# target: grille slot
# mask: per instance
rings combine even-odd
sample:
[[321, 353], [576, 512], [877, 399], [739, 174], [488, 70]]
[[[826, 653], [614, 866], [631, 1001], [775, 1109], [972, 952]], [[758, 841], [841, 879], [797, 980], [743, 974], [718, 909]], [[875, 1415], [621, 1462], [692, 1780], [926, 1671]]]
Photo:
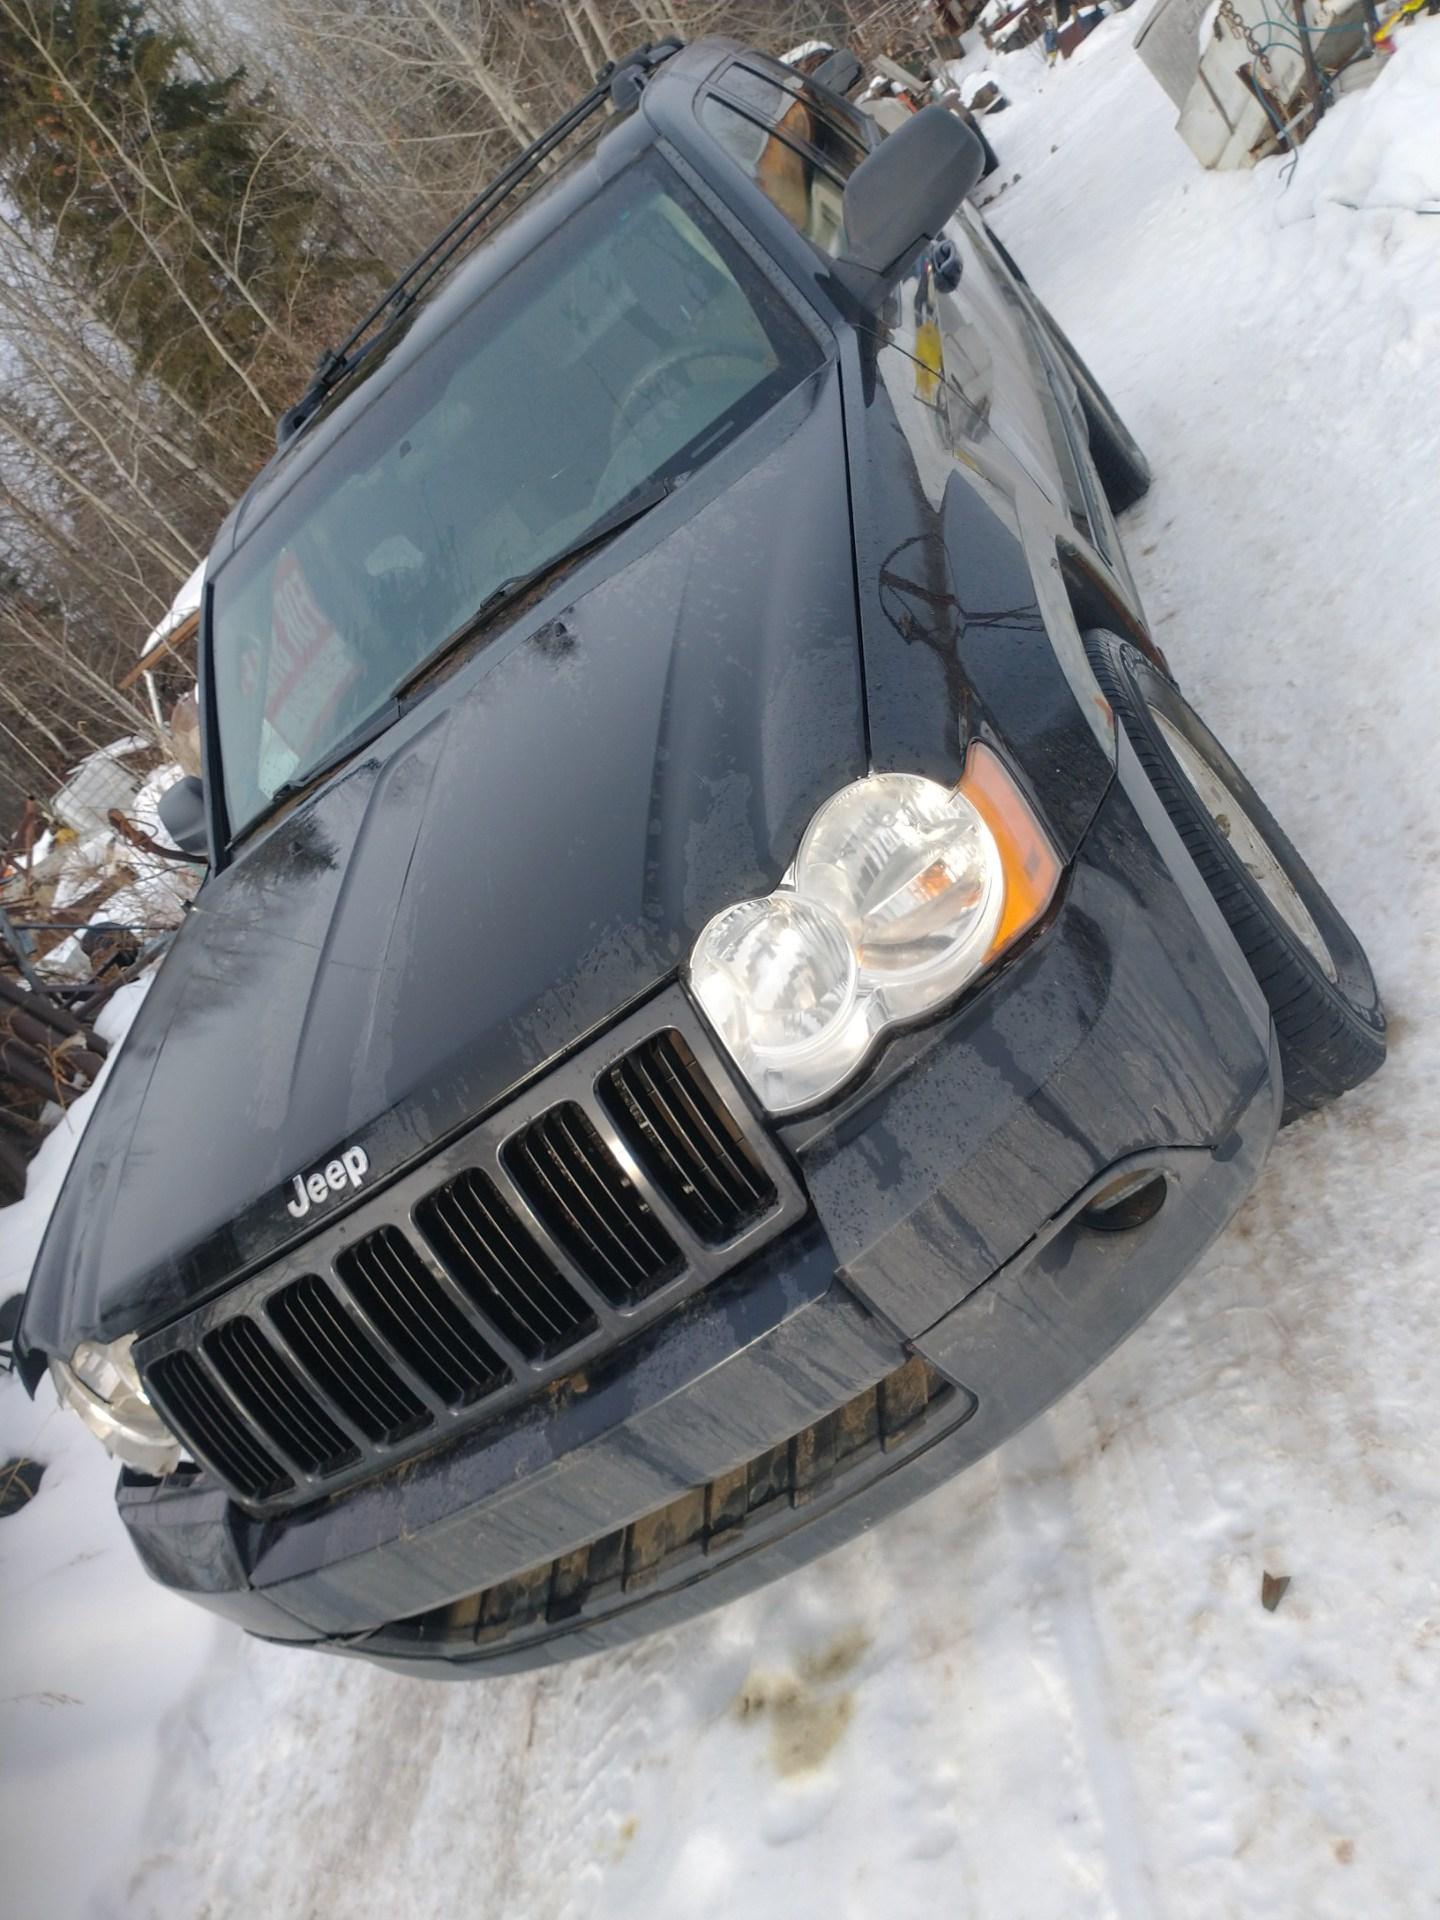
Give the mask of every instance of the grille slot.
[[593, 1311], [520, 1223], [491, 1180], [473, 1168], [430, 1195], [416, 1209], [416, 1221], [448, 1274], [503, 1337], [531, 1362], [562, 1351], [591, 1332], [596, 1324]]
[[358, 1449], [287, 1365], [256, 1322], [239, 1316], [220, 1325], [203, 1339], [203, 1351], [257, 1427], [307, 1472], [322, 1475], [340, 1470], [358, 1457]]
[[456, 1306], [401, 1231], [385, 1226], [336, 1259], [336, 1271], [378, 1330], [411, 1369], [450, 1407], [470, 1404], [499, 1387], [506, 1377], [506, 1368], [478, 1330]]
[[294, 1484], [289, 1474], [254, 1435], [193, 1352], [179, 1351], [155, 1360], [149, 1372], [165, 1411], [173, 1416], [177, 1429], [188, 1437], [245, 1496], [259, 1500], [287, 1490]]
[[423, 1404], [320, 1278], [310, 1275], [298, 1279], [275, 1295], [268, 1305], [274, 1323], [318, 1387], [333, 1400], [350, 1421], [373, 1442], [388, 1442], [428, 1424], [429, 1416]]
[[684, 1039], [673, 1028], [643, 1041], [612, 1068], [603, 1082], [615, 1124], [647, 1174], [694, 1232], [711, 1245], [730, 1240], [776, 1204], [776, 1189]]
[[612, 1305], [624, 1306], [644, 1297], [679, 1272], [682, 1264], [678, 1248], [578, 1105], [565, 1102], [546, 1111], [506, 1145], [507, 1171], [542, 1224]]

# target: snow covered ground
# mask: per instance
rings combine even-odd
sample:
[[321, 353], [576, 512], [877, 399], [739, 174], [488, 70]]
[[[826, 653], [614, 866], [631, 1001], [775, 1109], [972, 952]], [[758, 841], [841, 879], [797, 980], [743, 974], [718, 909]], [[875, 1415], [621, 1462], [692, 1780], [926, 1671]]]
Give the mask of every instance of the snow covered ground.
[[[1435, 1252], [1440, 1161], [1440, 837], [1434, 824], [1440, 708], [1440, 223], [1412, 209], [1440, 206], [1440, 20], [1412, 28], [1376, 89], [1345, 102], [1305, 150], [1287, 187], [1277, 161], [1250, 175], [1202, 175], [1171, 130], [1174, 110], [1129, 50], [1141, 7], [1110, 21], [1057, 73], [1026, 52], [993, 63], [1016, 104], [988, 124], [1008, 183], [989, 216], [1125, 412], [1156, 463], [1156, 487], [1125, 528], [1143, 594], [1181, 680], [1251, 772], [1368, 942], [1393, 1016], [1386, 1072], [1332, 1112], [1288, 1131], [1238, 1223], [1160, 1314], [1060, 1408], [969, 1475], [840, 1553], [736, 1607], [620, 1656], [476, 1688], [440, 1688], [248, 1643], [145, 1582], [109, 1509], [109, 1466], [79, 1424], [0, 1381], [0, 1445], [51, 1462], [37, 1501], [0, 1527], [0, 1902], [12, 1920], [96, 1915], [683, 1920], [944, 1913], [960, 1920], [1409, 1920], [1440, 1911], [1440, 1257]], [[0, 1270], [24, 1261], [40, 1205], [0, 1215]], [[1260, 1605], [1264, 1572], [1292, 1581], [1276, 1612]]]

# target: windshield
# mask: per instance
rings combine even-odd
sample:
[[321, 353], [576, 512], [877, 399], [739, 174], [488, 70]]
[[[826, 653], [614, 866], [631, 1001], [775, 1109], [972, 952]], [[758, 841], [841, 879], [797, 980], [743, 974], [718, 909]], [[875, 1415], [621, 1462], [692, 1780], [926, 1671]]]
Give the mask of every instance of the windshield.
[[506, 583], [542, 568], [655, 484], [687, 474], [776, 403], [820, 362], [820, 348], [770, 283], [672, 173], [653, 154], [617, 176], [472, 305], [356, 417], [216, 576], [210, 613], [211, 665], [230, 830], [241, 832], [389, 701]]

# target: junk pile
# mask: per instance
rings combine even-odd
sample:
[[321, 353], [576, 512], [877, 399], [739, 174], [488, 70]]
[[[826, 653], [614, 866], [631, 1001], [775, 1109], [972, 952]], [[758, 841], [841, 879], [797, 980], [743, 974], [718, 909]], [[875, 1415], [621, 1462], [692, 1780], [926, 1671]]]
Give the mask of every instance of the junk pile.
[[90, 1087], [103, 1064], [107, 1046], [90, 1024], [111, 989], [105, 986], [71, 1012], [37, 982], [33, 984], [0, 963], [0, 1203], [8, 1204], [24, 1194], [27, 1166], [52, 1121]]
[[1398, 9], [1368, 0], [1160, 0], [1136, 34], [1135, 50], [1178, 108], [1177, 129], [1204, 167], [1223, 169], [1247, 167], [1276, 151], [1295, 151], [1338, 96], [1373, 79], [1394, 43], [1395, 31], [1422, 8], [1440, 10], [1440, 0], [1403, 0]]
[[141, 736], [113, 742], [73, 768], [45, 808], [29, 801], [13, 841], [0, 855], [0, 1205], [23, 1195], [27, 1165], [51, 1124], [92, 1084], [107, 1052], [92, 1023], [117, 987], [137, 975], [165, 948], [198, 885], [199, 867], [180, 856], [159, 818], [159, 796], [182, 774], [191, 746], [181, 712], [170, 736], [175, 759]]
[[28, 1164], [50, 1125], [92, 1084], [107, 1051], [92, 1024], [117, 988], [150, 966], [169, 943], [200, 883], [204, 861], [179, 849], [159, 816], [160, 798], [177, 780], [201, 772], [200, 727], [189, 650], [196, 638], [205, 571], [203, 563], [185, 583], [118, 687], [135, 691], [154, 724], [149, 729], [98, 747], [71, 769], [46, 804], [30, 798], [11, 843], [0, 842], [0, 1206], [23, 1195]]

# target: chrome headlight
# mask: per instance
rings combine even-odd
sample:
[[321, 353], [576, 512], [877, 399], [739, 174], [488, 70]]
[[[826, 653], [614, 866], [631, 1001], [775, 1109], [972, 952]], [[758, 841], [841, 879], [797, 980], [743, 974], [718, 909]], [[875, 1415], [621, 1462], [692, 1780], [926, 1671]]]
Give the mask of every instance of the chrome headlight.
[[782, 1114], [812, 1103], [850, 1078], [887, 1027], [925, 1015], [953, 999], [1044, 912], [1057, 886], [1061, 867], [1047, 836], [997, 754], [976, 744], [956, 789], [910, 773], [875, 774], [842, 789], [821, 807], [803, 837], [792, 870], [776, 893], [722, 910], [702, 930], [690, 957], [690, 985], [712, 1025], [769, 1112]]
[[139, 1471], [158, 1476], [172, 1471], [180, 1459], [180, 1446], [147, 1398], [133, 1360], [134, 1334], [109, 1343], [82, 1341], [67, 1361], [52, 1356], [49, 1369], [61, 1403], [74, 1411], [113, 1456]]

